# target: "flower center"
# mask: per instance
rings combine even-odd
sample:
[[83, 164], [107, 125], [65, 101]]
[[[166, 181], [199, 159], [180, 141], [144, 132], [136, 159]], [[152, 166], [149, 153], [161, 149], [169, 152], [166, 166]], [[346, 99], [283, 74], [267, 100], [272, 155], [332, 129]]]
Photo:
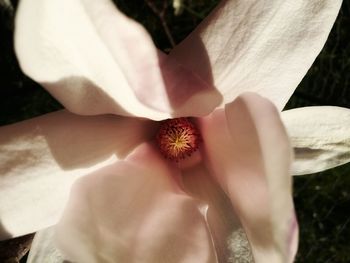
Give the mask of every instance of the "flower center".
[[177, 118], [173, 119], [169, 119], [162, 122], [156, 137], [159, 149], [164, 156], [168, 159], [178, 161], [185, 158], [185, 157], [189, 156], [198, 149], [198, 146], [201, 141], [201, 137], [199, 132], [193, 123], [187, 118]]

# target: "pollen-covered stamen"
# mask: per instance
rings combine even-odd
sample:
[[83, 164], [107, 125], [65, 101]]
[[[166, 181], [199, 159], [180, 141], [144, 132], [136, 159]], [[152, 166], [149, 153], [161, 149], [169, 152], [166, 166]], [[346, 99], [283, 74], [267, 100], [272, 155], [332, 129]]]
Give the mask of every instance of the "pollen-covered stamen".
[[187, 118], [176, 118], [174, 119], [170, 119], [163, 121], [159, 129], [157, 136], [157, 141], [159, 148], [161, 152], [166, 158], [177, 161], [191, 155], [195, 151], [197, 150], [200, 142], [201, 142], [201, 138], [200, 134], [192, 122]]

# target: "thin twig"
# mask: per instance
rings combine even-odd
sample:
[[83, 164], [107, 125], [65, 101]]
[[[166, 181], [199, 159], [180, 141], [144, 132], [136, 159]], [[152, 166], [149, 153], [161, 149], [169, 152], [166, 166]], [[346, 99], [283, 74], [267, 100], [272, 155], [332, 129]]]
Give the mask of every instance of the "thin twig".
[[165, 12], [168, 5], [167, 1], [164, 1], [163, 3], [163, 7], [161, 11], [156, 7], [153, 1], [149, 0], [145, 0], [146, 3], [153, 12], [158, 16], [160, 20], [166, 35], [172, 47], [175, 47], [175, 42], [173, 37], [167, 24], [165, 17]]

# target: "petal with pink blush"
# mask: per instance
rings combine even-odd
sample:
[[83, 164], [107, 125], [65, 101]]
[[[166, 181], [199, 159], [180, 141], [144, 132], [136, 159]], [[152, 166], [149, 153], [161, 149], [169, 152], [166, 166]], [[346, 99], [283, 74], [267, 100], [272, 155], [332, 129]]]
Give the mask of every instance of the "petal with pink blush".
[[179, 170], [165, 161], [153, 147], [146, 144], [141, 146], [125, 160], [116, 163], [80, 179], [73, 185], [69, 203], [61, 220], [56, 227], [56, 233], [57, 245], [70, 260], [80, 262], [148, 262], [152, 263], [161, 262], [189, 262], [216, 262], [216, 257], [205, 219], [205, 207], [181, 191], [174, 177], [179, 176]]
[[186, 169], [183, 173], [182, 181], [185, 191], [190, 195], [196, 198], [202, 202], [208, 205], [207, 216], [207, 221], [213, 240], [217, 254], [218, 262], [226, 263], [229, 262], [253, 262], [250, 245], [239, 220], [237, 217], [228, 197], [221, 187], [203, 164], [199, 164]]
[[205, 157], [208, 167], [213, 173], [229, 197], [234, 208], [244, 228], [251, 246], [255, 262], [292, 262], [296, 252], [297, 238], [297, 230], [291, 190], [292, 186], [289, 171], [292, 158], [291, 150], [286, 132], [281, 121], [277, 110], [270, 101], [252, 93], [247, 93], [237, 98], [234, 102], [226, 105], [225, 110], [218, 110], [209, 116], [200, 120], [200, 127], [203, 135]]
[[158, 120], [181, 115], [202, 116], [207, 114], [221, 102], [221, 95], [211, 86], [207, 84], [189, 70], [185, 69], [173, 59], [169, 59], [157, 50], [146, 30], [139, 24], [123, 14], [108, 0], [49, 0], [22, 0], [19, 4], [16, 19], [15, 48], [21, 67], [26, 74], [41, 84], [68, 109], [76, 114], [91, 115], [110, 113], [120, 115], [135, 116]]
[[317, 106], [313, 107], [308, 107], [300, 108], [284, 111], [281, 116], [289, 134], [295, 153], [295, 159], [292, 168], [292, 174], [297, 175], [308, 174], [318, 172], [344, 164], [350, 161], [350, 109], [338, 107], [326, 106]]
[[270, 99], [281, 111], [292, 94], [321, 50], [326, 40], [341, 6], [341, 0], [310, 0], [306, 1], [296, 0], [223, 0], [215, 10], [181, 43], [171, 52], [171, 56], [175, 58], [183, 65], [197, 73], [202, 79], [213, 85], [220, 91], [224, 98], [223, 105], [231, 101], [243, 92], [252, 91], [260, 94]]
[[[210, 85], [203, 81], [189, 70], [182, 66], [173, 58], [158, 51], [159, 61], [161, 68], [166, 90], [166, 94], [173, 109], [172, 118], [178, 117], [191, 116], [193, 117], [204, 116], [212, 112], [222, 101], [222, 97], [220, 93]], [[155, 104], [162, 105], [163, 95], [157, 102], [156, 98], [162, 93], [161, 89], [150, 94], [148, 90], [142, 89], [142, 85], [138, 85], [139, 91], [145, 94], [146, 97]]]
[[0, 222], [2, 226], [0, 230], [0, 238], [4, 239], [30, 233], [54, 224], [57, 222], [68, 198], [70, 187], [76, 178], [89, 173], [123, 158], [138, 145], [151, 137], [155, 128], [152, 122], [133, 118], [117, 117], [112, 115], [84, 117], [64, 111], [60, 111], [15, 124], [6, 126], [0, 128]]

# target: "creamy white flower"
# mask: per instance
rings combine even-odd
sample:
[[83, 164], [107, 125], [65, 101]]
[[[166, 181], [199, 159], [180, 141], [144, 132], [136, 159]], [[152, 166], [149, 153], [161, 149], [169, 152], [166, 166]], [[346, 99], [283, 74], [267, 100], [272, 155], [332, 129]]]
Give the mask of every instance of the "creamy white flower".
[[[58, 245], [70, 260], [82, 262], [225, 262], [235, 258], [234, 252], [238, 245], [237, 236], [244, 228], [255, 262], [291, 262], [296, 254], [298, 229], [291, 196], [290, 164], [292, 159], [288, 139], [277, 110], [281, 110], [323, 46], [342, 1], [329, 0], [299, 1], [274, 0], [224, 1], [181, 43], [168, 56], [157, 50], [144, 28], [121, 13], [107, 0], [21, 0], [16, 19], [15, 48], [21, 67], [26, 74], [41, 84], [71, 112], [61, 111], [0, 128], [0, 208], [1, 238], [7, 238], [33, 232], [60, 222], [56, 227]], [[281, 114], [296, 147], [329, 152], [316, 160], [325, 169], [350, 160], [344, 152], [349, 146], [349, 110], [342, 110], [343, 132], [332, 134], [330, 127], [338, 127], [338, 123], [314, 119], [319, 113], [317, 109], [308, 112], [300, 126], [313, 120], [318, 128], [310, 139], [304, 135], [312, 129], [298, 129], [294, 110]], [[198, 117], [196, 121], [203, 137], [199, 164], [183, 169], [163, 159], [152, 144], [158, 120], [184, 116]], [[299, 173], [312, 172], [314, 167], [310, 158], [297, 152], [293, 168]], [[42, 258], [52, 250], [41, 246], [40, 237], [46, 239], [44, 234], [38, 237], [30, 261]], [[321, 139], [324, 129], [328, 135], [326, 140]], [[263, 96], [250, 93], [239, 95], [247, 90]], [[328, 107], [329, 116], [336, 112]]]

